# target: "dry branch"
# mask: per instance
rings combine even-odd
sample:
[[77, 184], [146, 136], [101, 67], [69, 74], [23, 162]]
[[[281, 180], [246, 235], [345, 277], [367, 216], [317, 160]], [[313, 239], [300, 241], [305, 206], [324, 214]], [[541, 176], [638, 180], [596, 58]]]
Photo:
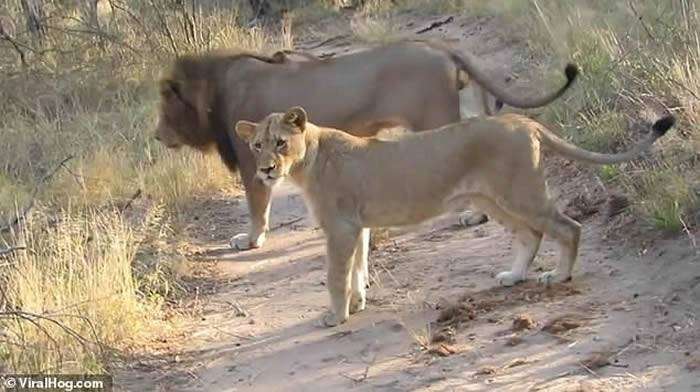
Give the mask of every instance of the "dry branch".
[[28, 205], [23, 209], [22, 213], [18, 215], [6, 225], [0, 228], [0, 233], [9, 232], [17, 225], [26, 218], [27, 215], [31, 210], [34, 206], [37, 196], [43, 184], [47, 182], [65, 163], [74, 158], [74, 156], [72, 155], [67, 157], [62, 160], [51, 170], [42, 177], [39, 182], [36, 186], [32, 193], [30, 201]]
[[449, 17], [443, 20], [434, 22], [432, 23], [427, 27], [420, 30], [415, 33], [417, 34], [422, 34], [442, 26], [446, 24], [450, 23], [454, 20], [454, 16], [449, 16]]
[[131, 207], [131, 206], [135, 200], [139, 198], [142, 194], [142, 190], [138, 189], [127, 201], [123, 207], [119, 209], [119, 212], [122, 213]]
[[0, 257], [4, 257], [15, 253], [22, 250], [24, 250], [27, 248], [24, 246], [14, 246], [16, 247], [12, 247], [4, 249], [0, 249]]

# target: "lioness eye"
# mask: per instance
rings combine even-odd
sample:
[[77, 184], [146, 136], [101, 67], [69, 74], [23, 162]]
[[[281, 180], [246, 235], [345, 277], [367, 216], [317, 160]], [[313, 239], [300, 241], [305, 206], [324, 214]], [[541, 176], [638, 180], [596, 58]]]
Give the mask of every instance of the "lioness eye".
[[276, 146], [279, 148], [281, 148], [285, 146], [286, 145], [286, 141], [281, 139], [278, 139], [276, 143]]
[[260, 150], [262, 148], [262, 144], [259, 142], [258, 142], [254, 144], [254, 148], [257, 150]]

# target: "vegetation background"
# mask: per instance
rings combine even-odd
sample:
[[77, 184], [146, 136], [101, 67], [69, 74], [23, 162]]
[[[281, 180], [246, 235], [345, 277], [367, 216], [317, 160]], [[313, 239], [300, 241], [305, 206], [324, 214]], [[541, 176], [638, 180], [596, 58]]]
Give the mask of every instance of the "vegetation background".
[[529, 53], [543, 70], [560, 73], [559, 59], [571, 58], [583, 71], [572, 93], [542, 110], [541, 119], [560, 128], [568, 139], [592, 149], [615, 152], [637, 137], [644, 124], [639, 114], [670, 111], [680, 120], [677, 129], [661, 142], [652, 157], [630, 164], [600, 169], [600, 182], [623, 193], [624, 214], [640, 230], [653, 235], [682, 235], [696, 229], [698, 218], [700, 135], [700, 0], [615, 0], [403, 0], [391, 1], [253, 0], [249, 1], [183, 0], [7, 0], [0, 5], [0, 310], [0, 372], [103, 372], [149, 350], [150, 344], [175, 333], [188, 314], [176, 306], [193, 274], [185, 256], [189, 245], [181, 217], [197, 198], [228, 192], [237, 186], [216, 156], [205, 156], [186, 149], [170, 153], [152, 139], [159, 99], [156, 80], [175, 55], [219, 48], [244, 48], [267, 53], [295, 47], [295, 40], [330, 18], [350, 18], [356, 40], [381, 43], [394, 38], [391, 16], [408, 10], [430, 14], [494, 15], [526, 42]]

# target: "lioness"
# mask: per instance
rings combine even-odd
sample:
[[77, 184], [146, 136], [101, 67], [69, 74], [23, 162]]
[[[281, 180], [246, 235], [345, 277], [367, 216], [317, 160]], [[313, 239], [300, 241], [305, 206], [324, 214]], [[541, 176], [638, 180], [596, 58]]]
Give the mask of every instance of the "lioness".
[[[401, 126], [415, 131], [433, 128], [458, 121], [460, 117], [459, 88], [464, 87], [464, 75], [470, 77], [504, 103], [523, 108], [542, 106], [561, 96], [577, 76], [576, 66], [569, 64], [566, 69], [567, 82], [558, 90], [541, 97], [527, 98], [514, 96], [482, 74], [470, 57], [436, 43], [418, 42], [399, 42], [347, 55], [316, 61], [287, 61], [250, 53], [229, 54], [218, 52], [177, 57], [168, 75], [160, 81], [161, 107], [156, 136], [166, 147], [175, 148], [186, 145], [205, 151], [215, 149], [232, 172], [239, 166], [252, 222], [248, 233], [236, 234], [230, 242], [240, 250], [262, 246], [269, 226], [270, 190], [255, 178], [255, 163], [247, 145], [237, 137], [229, 138], [227, 133], [238, 119], [260, 121], [267, 113], [284, 110], [291, 105], [303, 105], [320, 125], [336, 127], [357, 136], [374, 136], [380, 129]], [[476, 113], [489, 112], [474, 107]]]
[[567, 158], [592, 164], [610, 164], [628, 161], [637, 157], [673, 126], [674, 118], [668, 115], [655, 123], [650, 134], [626, 153], [604, 154], [586, 151], [557, 137], [538, 122], [518, 114], [503, 114], [491, 117], [477, 117], [423, 132], [407, 134], [393, 141], [359, 138], [335, 129], [318, 127], [307, 120], [307, 114], [302, 107], [293, 107], [285, 113], [271, 113], [258, 124], [244, 120], [236, 122], [235, 134], [248, 143], [255, 159], [256, 176], [270, 188], [287, 176], [302, 189], [309, 208], [326, 235], [328, 276], [327, 280], [332, 312], [323, 318], [327, 326], [345, 322], [350, 314], [365, 309], [369, 228], [413, 225], [452, 210], [463, 209], [472, 204], [515, 232], [516, 252], [510, 271], [501, 272], [495, 277], [501, 285], [510, 286], [526, 279], [528, 267], [538, 250], [543, 234], [551, 236], [560, 246], [560, 256], [556, 268], [541, 275], [538, 280], [545, 284], [570, 280], [577, 255], [581, 225], [558, 210], [548, 196], [540, 150], [545, 147]]

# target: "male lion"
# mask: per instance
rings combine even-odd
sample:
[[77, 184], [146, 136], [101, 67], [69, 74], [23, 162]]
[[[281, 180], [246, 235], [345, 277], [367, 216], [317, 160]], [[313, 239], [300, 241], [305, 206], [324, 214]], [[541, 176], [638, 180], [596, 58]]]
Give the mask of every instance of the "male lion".
[[482, 74], [471, 58], [436, 43], [418, 42], [399, 42], [352, 54], [316, 61], [286, 61], [283, 53], [275, 58], [247, 53], [229, 54], [214, 52], [202, 55], [186, 55], [176, 59], [168, 75], [161, 80], [161, 111], [155, 137], [170, 149], [186, 145], [205, 151], [215, 148], [231, 172], [239, 167], [246, 194], [251, 220], [249, 232], [232, 237], [232, 245], [241, 250], [262, 246], [269, 226], [270, 190], [255, 178], [255, 167], [250, 150], [238, 137], [229, 138], [227, 133], [238, 119], [260, 121], [267, 113], [284, 110], [291, 105], [303, 105], [320, 125], [336, 127], [357, 136], [374, 136], [380, 129], [401, 126], [416, 131], [437, 127], [460, 120], [459, 88], [465, 87], [461, 76], [467, 75], [503, 102], [515, 107], [526, 108], [542, 106], [561, 96], [577, 76], [576, 66], [569, 64], [566, 69], [567, 83], [559, 89], [542, 97], [528, 98], [514, 96]]
[[318, 127], [307, 120], [307, 114], [302, 107], [293, 107], [285, 113], [272, 113], [259, 122], [237, 121], [235, 135], [248, 142], [255, 158], [256, 176], [270, 187], [287, 177], [302, 189], [310, 210], [325, 233], [328, 258], [327, 286], [330, 294], [332, 312], [323, 318], [328, 327], [345, 322], [350, 314], [365, 309], [367, 270], [367, 249], [370, 228], [413, 225], [452, 210], [464, 209], [471, 203], [514, 232], [516, 253], [510, 271], [501, 272], [495, 277], [501, 285], [510, 286], [526, 279], [528, 267], [538, 250], [543, 234], [550, 236], [560, 244], [560, 256], [556, 268], [541, 275], [538, 280], [546, 285], [569, 280], [577, 257], [581, 225], [558, 210], [548, 196], [540, 150], [545, 147], [564, 157], [591, 164], [610, 164], [628, 161], [637, 157], [673, 126], [675, 120], [671, 115], [658, 120], [647, 137], [628, 151], [617, 154], [604, 154], [586, 151], [557, 137], [538, 122], [518, 114], [503, 114], [491, 117], [476, 117], [436, 129], [407, 134], [391, 141], [356, 137], [335, 129]]

